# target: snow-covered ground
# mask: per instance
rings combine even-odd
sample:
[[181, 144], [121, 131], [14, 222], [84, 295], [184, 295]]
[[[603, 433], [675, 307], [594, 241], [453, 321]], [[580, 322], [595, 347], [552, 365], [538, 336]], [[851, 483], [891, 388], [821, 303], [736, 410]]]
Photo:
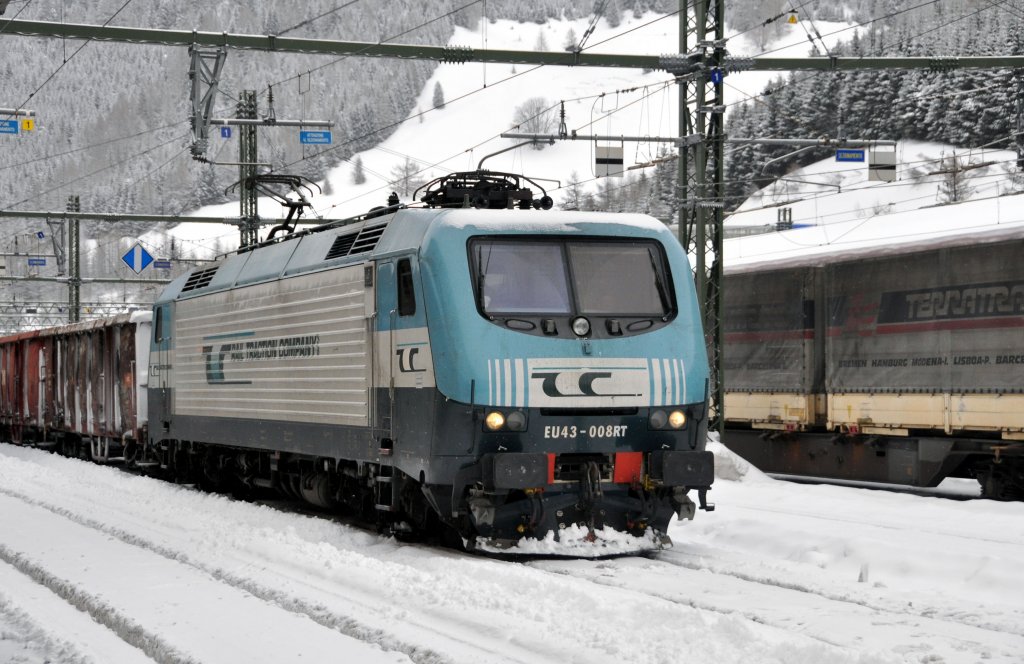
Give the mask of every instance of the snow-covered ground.
[[397, 542], [325, 518], [304, 516], [241, 502], [29, 449], [0, 444], [0, 661], [25, 663], [222, 662], [272, 663], [304, 661], [413, 662], [681, 662], [818, 664], [907, 662], [936, 664], [1020, 662], [1024, 645], [1024, 505], [901, 494], [846, 487], [791, 484], [769, 479], [714, 444], [719, 475], [712, 493], [719, 509], [670, 528], [675, 548], [648, 556], [593, 560], [546, 559], [509, 562]]

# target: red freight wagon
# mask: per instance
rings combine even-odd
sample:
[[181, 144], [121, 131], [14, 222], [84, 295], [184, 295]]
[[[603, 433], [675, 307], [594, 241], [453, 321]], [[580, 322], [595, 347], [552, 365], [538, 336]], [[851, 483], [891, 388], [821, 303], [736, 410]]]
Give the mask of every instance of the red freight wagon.
[[149, 312], [138, 312], [0, 338], [0, 435], [16, 442], [60, 446], [64, 452], [74, 455], [86, 451], [97, 461], [113, 460], [133, 451], [135, 443], [144, 440], [146, 413], [145, 389], [148, 359]]
[[38, 442], [37, 432], [44, 426], [40, 388], [40, 368], [44, 342], [40, 339], [38, 330], [19, 334], [0, 340], [0, 423], [9, 434], [10, 439], [16, 442]]

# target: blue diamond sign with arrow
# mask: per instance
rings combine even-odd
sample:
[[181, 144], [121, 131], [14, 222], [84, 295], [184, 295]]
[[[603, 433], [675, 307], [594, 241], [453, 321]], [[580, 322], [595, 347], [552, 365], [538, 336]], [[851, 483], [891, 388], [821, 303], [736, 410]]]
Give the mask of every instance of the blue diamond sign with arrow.
[[127, 253], [122, 256], [122, 259], [128, 267], [132, 269], [135, 273], [139, 274], [155, 260], [138, 242]]

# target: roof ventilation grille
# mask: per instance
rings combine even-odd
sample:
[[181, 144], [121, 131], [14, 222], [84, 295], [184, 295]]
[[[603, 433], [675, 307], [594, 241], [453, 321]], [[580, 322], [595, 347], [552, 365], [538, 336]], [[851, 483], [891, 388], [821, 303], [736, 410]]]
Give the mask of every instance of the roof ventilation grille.
[[203, 288], [209, 285], [220, 266], [218, 266], [194, 272], [189, 276], [181, 292], [188, 292], [194, 290]]
[[357, 233], [350, 233], [336, 237], [324, 260], [329, 260], [373, 251], [377, 245], [387, 227], [387, 223], [368, 227], [364, 227]]

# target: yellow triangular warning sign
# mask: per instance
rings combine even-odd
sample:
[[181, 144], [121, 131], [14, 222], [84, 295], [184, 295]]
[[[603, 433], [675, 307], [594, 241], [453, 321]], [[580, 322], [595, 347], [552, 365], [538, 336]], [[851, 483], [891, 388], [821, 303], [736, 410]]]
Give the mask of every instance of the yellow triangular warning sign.
[[796, 12], [794, 12], [789, 15], [787, 21], [789, 24], [794, 25], [798, 23], [798, 17]]

